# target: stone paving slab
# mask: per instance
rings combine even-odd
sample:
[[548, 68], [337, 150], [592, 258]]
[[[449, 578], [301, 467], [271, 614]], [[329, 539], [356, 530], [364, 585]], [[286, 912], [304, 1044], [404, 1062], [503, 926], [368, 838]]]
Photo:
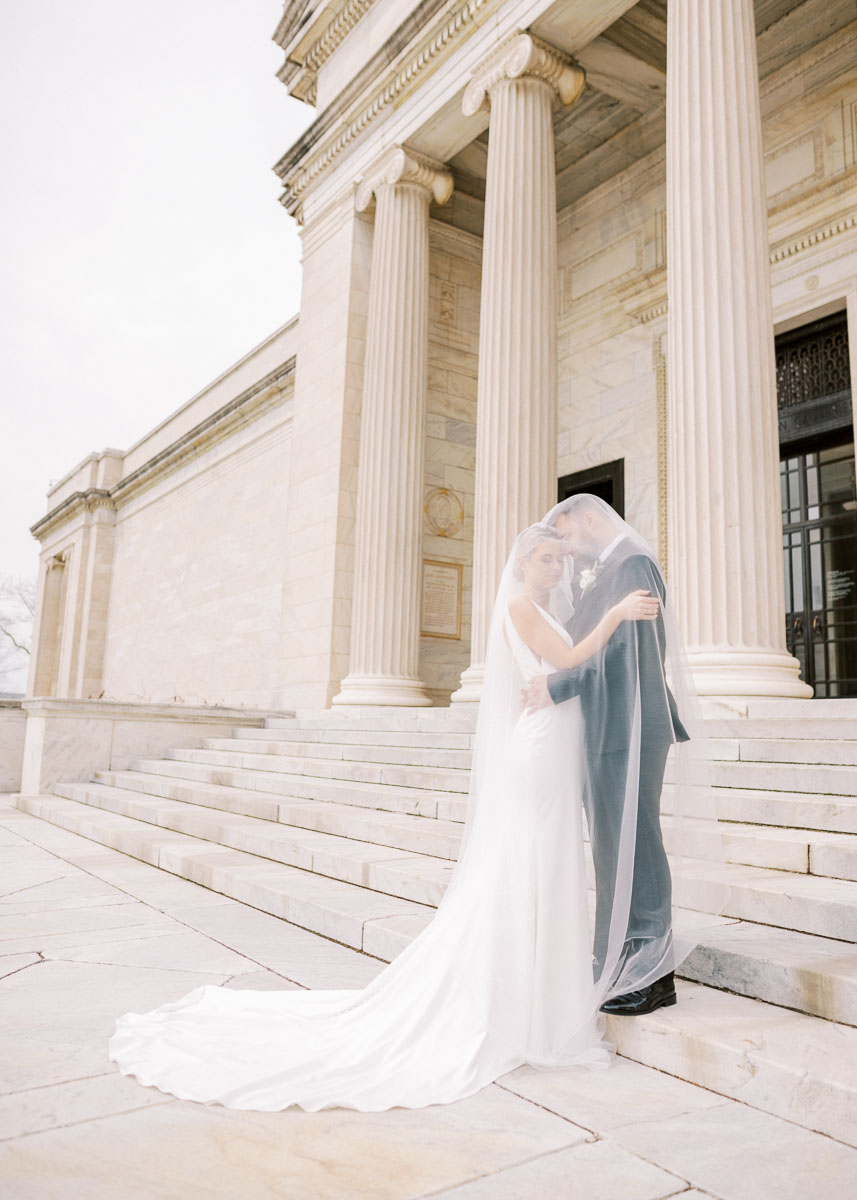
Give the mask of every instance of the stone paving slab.
[[[810, 1200], [847, 1195], [857, 1175], [857, 1149], [621, 1057], [608, 1072], [516, 1070], [467, 1101], [419, 1110], [251, 1113], [175, 1100], [122, 1074], [107, 1058], [106, 1046], [116, 1015], [150, 1008], [206, 982], [237, 988], [362, 987], [384, 964], [271, 916], [186, 882], [176, 890], [163, 872], [7, 807], [0, 797], [0, 846], [14, 847], [18, 889], [0, 900], [0, 1065], [0, 1195], [5, 1200], [170, 1200], [246, 1196], [258, 1200], [550, 1200], [765, 1200]], [[45, 880], [46, 854], [55, 859], [56, 879]]]

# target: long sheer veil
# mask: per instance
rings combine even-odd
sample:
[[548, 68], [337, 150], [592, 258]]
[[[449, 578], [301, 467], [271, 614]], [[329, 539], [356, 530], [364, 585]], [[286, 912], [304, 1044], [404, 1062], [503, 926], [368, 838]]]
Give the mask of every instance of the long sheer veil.
[[[122, 1071], [177, 1097], [267, 1112], [296, 1104], [311, 1112], [334, 1105], [369, 1111], [447, 1102], [468, 1096], [522, 1063], [603, 1067], [610, 1061], [598, 1005], [611, 993], [641, 986], [678, 963], [718, 911], [724, 894], [717, 875], [720, 840], [704, 772], [704, 740], [668, 597], [659, 623], [625, 621], [608, 637], [590, 639], [588, 656], [569, 684], [573, 698], [532, 717], [521, 717], [522, 673], [506, 625], [509, 599], [524, 587], [516, 572], [517, 542], [501, 575], [488, 638], [483, 696], [478, 714], [468, 809], [460, 854], [434, 919], [362, 990], [248, 991], [205, 985], [150, 1012], [120, 1016], [108, 1051]], [[621, 571], [643, 571], [649, 588], [667, 597], [654, 555], [640, 537], [607, 508], [618, 537], [629, 539], [604, 572], [568, 560], [564, 577], [549, 597], [552, 614], [571, 623], [571, 639], [594, 597], [612, 601], [608, 578], [630, 587]], [[673, 863], [672, 929], [650, 937], [637, 884], [650, 878], [660, 836], [645, 775], [650, 758], [671, 755], [666, 832]], [[588, 805], [590, 832], [599, 830], [595, 801], [614, 814], [615, 870], [590, 862], [589, 896], [596, 920], [588, 912], [582, 808]], [[651, 750], [668, 696], [674, 696], [677, 727], [692, 739]], [[599, 720], [599, 710], [614, 714], [616, 697], [632, 698], [618, 719]], [[538, 767], [550, 763], [549, 786], [542, 789]], [[538, 526], [556, 542], [556, 529]], [[549, 793], [546, 818], [539, 800]], [[555, 522], [562, 505], [544, 518]]]
[[[666, 581], [651, 545], [601, 498], [587, 495], [558, 503], [536, 524], [555, 536], [556, 518], [574, 504], [594, 507], [611, 525], [626, 557], [640, 558], [651, 580], [649, 590], [663, 598], [656, 632], [648, 623], [626, 622], [612, 639], [601, 639], [581, 671], [588, 700], [583, 713], [586, 752], [581, 756], [569, 747], [569, 795], [575, 795], [573, 772], [582, 772], [583, 793], [590, 802], [604, 790], [593, 777], [603, 762], [620, 763], [611, 778], [617, 823], [611, 832], [617, 848], [615, 871], [597, 880], [590, 839], [587, 848], [589, 899], [594, 935], [596, 888], [602, 929], [601, 944], [594, 948], [593, 967], [597, 1001], [648, 985], [679, 965], [702, 939], [712, 934], [729, 895], [723, 870], [724, 852], [710, 777], [708, 745], [697, 694], [683, 648]], [[523, 680], [504, 629], [509, 599], [524, 589], [514, 567], [521, 534], [509, 554], [499, 582], [486, 647], [483, 692], [478, 714], [465, 829], [458, 861], [442, 904], [450, 903], [463, 882], [490, 874], [490, 865], [507, 833], [516, 801], [511, 789], [510, 751], [513, 730], [521, 714]], [[663, 834], [671, 870], [671, 923], [661, 935], [635, 928], [635, 882], [649, 870], [652, 848], [639, 797], [644, 788], [653, 723], [648, 713], [665, 709], [677, 716], [678, 735], [671, 727], [658, 832]], [[593, 564], [568, 554], [564, 576], [549, 595], [552, 615], [573, 631], [583, 583]], [[626, 731], [609, 728], [610, 718], [617, 708], [605, 695], [617, 681], [632, 694]], [[664, 667], [655, 674], [643, 672], [643, 640], [656, 635]]]

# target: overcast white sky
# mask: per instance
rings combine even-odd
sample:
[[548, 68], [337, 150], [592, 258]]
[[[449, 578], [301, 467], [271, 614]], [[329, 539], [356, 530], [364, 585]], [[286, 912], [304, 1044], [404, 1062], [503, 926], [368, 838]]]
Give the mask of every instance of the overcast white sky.
[[39, 548], [27, 529], [45, 510], [45, 489], [93, 450], [127, 447], [298, 311], [300, 295], [299, 241], [295, 224], [276, 200], [281, 186], [270, 168], [315, 116], [274, 77], [283, 55], [270, 39], [284, 6], [277, 0], [0, 0], [0, 306], [0, 575], [35, 575]]

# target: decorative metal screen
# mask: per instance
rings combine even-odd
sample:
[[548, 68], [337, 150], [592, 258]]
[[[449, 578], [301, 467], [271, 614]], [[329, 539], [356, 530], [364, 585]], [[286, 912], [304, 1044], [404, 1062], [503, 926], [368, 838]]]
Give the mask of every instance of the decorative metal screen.
[[776, 364], [778, 407], [783, 409], [850, 390], [849, 353], [846, 316], [842, 313], [776, 338]]

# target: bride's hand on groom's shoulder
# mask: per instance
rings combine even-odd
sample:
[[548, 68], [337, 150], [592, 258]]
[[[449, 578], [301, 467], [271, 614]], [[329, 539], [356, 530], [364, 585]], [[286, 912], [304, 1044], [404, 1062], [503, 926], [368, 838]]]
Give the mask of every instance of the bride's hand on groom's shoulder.
[[527, 686], [522, 689], [522, 710], [527, 713], [552, 705], [553, 701], [547, 686], [547, 676], [538, 676], [533, 678]]

